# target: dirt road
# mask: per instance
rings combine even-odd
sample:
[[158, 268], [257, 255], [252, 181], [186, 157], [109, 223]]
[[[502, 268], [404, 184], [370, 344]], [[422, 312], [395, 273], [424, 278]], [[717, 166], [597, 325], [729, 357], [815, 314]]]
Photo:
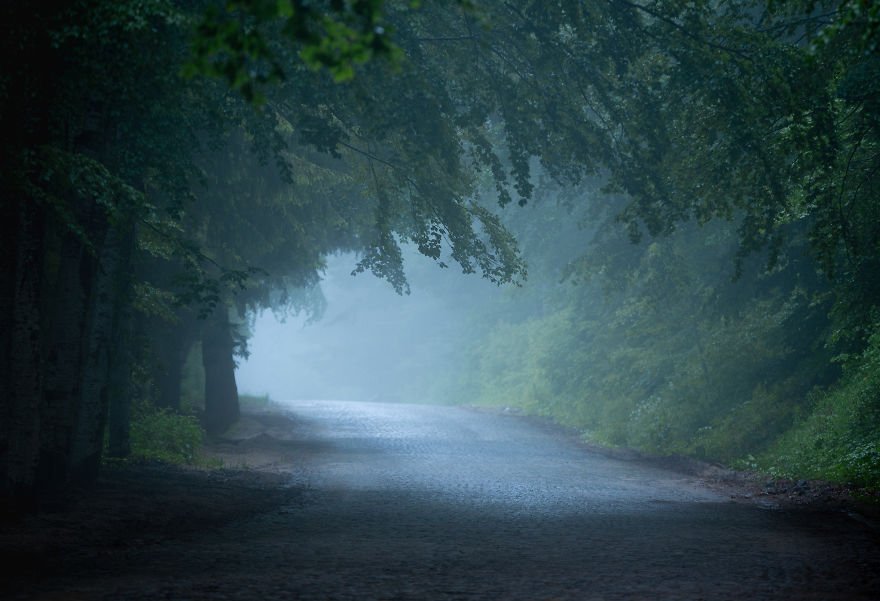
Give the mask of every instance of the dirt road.
[[20, 599], [198, 599], [433, 600], [438, 599], [545, 600], [880, 600], [880, 537], [875, 529], [842, 512], [773, 508], [768, 504], [733, 502], [729, 495], [705, 486], [698, 478], [597, 454], [564, 437], [521, 419], [454, 408], [378, 403], [300, 402], [246, 418], [232, 440], [213, 448], [230, 463], [263, 471], [196, 473], [162, 468], [109, 472], [100, 494], [80, 498], [74, 511], [33, 517], [6, 528], [0, 537], [3, 564], [13, 569], [0, 582], [8, 597]]

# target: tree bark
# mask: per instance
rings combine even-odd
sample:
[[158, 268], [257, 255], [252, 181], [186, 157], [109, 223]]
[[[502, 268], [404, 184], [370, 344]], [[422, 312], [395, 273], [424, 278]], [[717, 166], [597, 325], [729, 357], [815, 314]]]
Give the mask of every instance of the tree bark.
[[135, 359], [132, 341], [135, 336], [134, 330], [133, 311], [131, 305], [130, 282], [121, 281], [125, 294], [118, 301], [120, 308], [118, 312], [119, 320], [111, 349], [110, 370], [108, 382], [109, 399], [108, 446], [107, 452], [110, 457], [119, 458], [127, 457], [131, 452], [130, 426], [132, 386], [132, 371]]
[[40, 445], [40, 412], [42, 401], [42, 364], [40, 314], [40, 295], [42, 280], [43, 215], [36, 203], [20, 195], [17, 201], [10, 201], [5, 208], [14, 214], [7, 223], [14, 223], [17, 231], [6, 242], [15, 246], [11, 280], [11, 314], [8, 320], [9, 346], [3, 352], [4, 357], [1, 389], [4, 394], [0, 424], [0, 496], [13, 505], [29, 502], [32, 498]]
[[[13, 328], [13, 318], [15, 303], [16, 266], [19, 247], [17, 243], [17, 207], [10, 203], [7, 191], [1, 188], [3, 196], [0, 200], [0, 232], [6, 241], [16, 241], [0, 245], [0, 333], [0, 379], [0, 399], [8, 400], [11, 396], [13, 383], [11, 359], [13, 354], [11, 332]], [[9, 476], [9, 460], [10, 436], [13, 431], [10, 425], [13, 418], [12, 408], [10, 402], [0, 402], [0, 504], [11, 494]]]
[[213, 436], [221, 434], [237, 420], [240, 414], [237, 389], [234, 372], [233, 343], [228, 316], [227, 306], [220, 306], [215, 312], [203, 325], [202, 339], [203, 362], [205, 373], [205, 427], [208, 434]]
[[73, 436], [70, 461], [70, 475], [72, 479], [87, 484], [94, 482], [98, 475], [103, 450], [104, 436], [110, 400], [112, 395], [110, 374], [114, 364], [113, 351], [123, 334], [121, 327], [123, 315], [127, 308], [130, 285], [130, 261], [134, 246], [134, 233], [133, 222], [115, 223], [107, 231], [101, 248], [90, 313], [79, 410]]
[[45, 310], [43, 344], [45, 350], [44, 371], [44, 401], [41, 411], [42, 428], [40, 457], [37, 475], [37, 487], [41, 495], [50, 496], [67, 483], [71, 443], [81, 391], [83, 358], [88, 304], [96, 270], [96, 260], [77, 237], [60, 224], [55, 223], [47, 232], [45, 253], [47, 258], [46, 282], [43, 288]]
[[160, 318], [155, 319], [152, 331], [151, 346], [157, 357], [158, 361], [154, 377], [159, 394], [157, 401], [157, 406], [179, 412], [181, 408], [181, 390], [183, 370], [190, 349], [197, 335], [198, 321], [190, 309], [182, 309], [177, 312], [177, 321], [170, 323]]
[[9, 247], [2, 255], [2, 294], [0, 323], [2, 342], [0, 356], [0, 504], [20, 505], [29, 503], [35, 496], [34, 485], [40, 449], [40, 412], [43, 398], [41, 322], [45, 220], [44, 208], [32, 197], [28, 184], [37, 150], [49, 141], [49, 109], [51, 101], [48, 84], [53, 59], [48, 55], [48, 34], [39, 17], [21, 3], [8, 3], [3, 8], [5, 48], [11, 51], [5, 71], [8, 78], [4, 86], [3, 144], [0, 150], [0, 218], [3, 246]]

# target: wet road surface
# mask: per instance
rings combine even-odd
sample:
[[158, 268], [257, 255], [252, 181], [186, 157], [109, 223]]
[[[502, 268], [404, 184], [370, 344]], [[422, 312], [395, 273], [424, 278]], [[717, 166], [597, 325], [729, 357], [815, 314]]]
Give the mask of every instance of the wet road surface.
[[289, 475], [289, 492], [280, 506], [205, 534], [130, 550], [88, 586], [71, 587], [71, 598], [138, 599], [473, 600], [880, 600], [880, 549], [877, 533], [843, 514], [782, 511], [736, 502], [680, 474], [604, 457], [522, 419], [455, 408], [394, 404], [331, 402], [298, 402], [282, 405], [294, 424], [268, 431], [253, 443], [279, 447], [290, 460], [274, 466]]
[[289, 589], [300, 598], [424, 599], [880, 599], [876, 540], [844, 515], [796, 515], [735, 503], [682, 475], [606, 458], [515, 418], [444, 407], [333, 402], [303, 402], [286, 405], [299, 425], [290, 435], [292, 454], [301, 462], [292, 471], [294, 482], [309, 489], [302, 501], [289, 509], [285, 526], [291, 529], [291, 549], [283, 557], [300, 586]]

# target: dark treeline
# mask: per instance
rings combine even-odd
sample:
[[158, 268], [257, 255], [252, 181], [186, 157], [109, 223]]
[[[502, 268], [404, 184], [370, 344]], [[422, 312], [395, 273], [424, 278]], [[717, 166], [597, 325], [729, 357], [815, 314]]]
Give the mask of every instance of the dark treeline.
[[[555, 218], [593, 221], [573, 242], [565, 277], [601, 287], [614, 304], [594, 306], [580, 292], [543, 302], [535, 330], [545, 336], [555, 380], [535, 401], [559, 414], [637, 412], [692, 452], [713, 454], [711, 435], [700, 443], [689, 433], [711, 425], [716, 416], [738, 411], [761, 424], [777, 398], [800, 399], [840, 378], [833, 356], [853, 364], [875, 361], [878, 287], [878, 74], [876, 11], [859, 12], [860, 3], [772, 2], [486, 2], [276, 2], [81, 1], [2, 4], [2, 265], [0, 375], [0, 491], [14, 503], [96, 478], [104, 454], [124, 458], [130, 451], [132, 399], [145, 398], [170, 411], [180, 410], [180, 375], [190, 347], [200, 342], [205, 376], [204, 424], [209, 433], [220, 433], [238, 417], [233, 357], [244, 345], [229, 319], [265, 307], [298, 311], [311, 299], [289, 292], [318, 282], [326, 255], [339, 251], [358, 252], [357, 271], [371, 271], [406, 292], [399, 244], [406, 241], [441, 264], [447, 259], [498, 284], [524, 280], [526, 270], [515, 239], [493, 209], [561, 195], [571, 212]], [[555, 224], [511, 224], [536, 250], [550, 258]], [[669, 383], [683, 386], [686, 410], [664, 417]], [[762, 355], [730, 341], [750, 331], [769, 344]], [[602, 355], [586, 342], [605, 336], [627, 357]], [[728, 380], [754, 383], [720, 390], [710, 377], [720, 369]], [[549, 277], [551, 261], [534, 260], [531, 278]], [[521, 352], [515, 335], [497, 356]], [[630, 434], [608, 432], [611, 442], [632, 442]], [[725, 345], [744, 355], [724, 355]]]

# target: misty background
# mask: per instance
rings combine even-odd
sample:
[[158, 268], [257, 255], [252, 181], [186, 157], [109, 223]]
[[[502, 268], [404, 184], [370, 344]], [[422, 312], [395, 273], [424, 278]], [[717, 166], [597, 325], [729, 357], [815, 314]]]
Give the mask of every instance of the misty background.
[[[530, 273], [522, 285], [496, 285], [475, 274], [465, 274], [459, 265], [445, 257], [438, 261], [423, 256], [412, 243], [401, 246], [410, 294], [397, 294], [387, 281], [366, 273], [351, 275], [360, 257], [354, 253], [329, 254], [319, 287], [326, 305], [292, 314], [267, 310], [251, 315], [244, 326], [249, 357], [238, 359], [236, 377], [239, 390], [244, 395], [268, 396], [274, 400], [317, 399], [422, 403], [526, 405], [528, 400], [506, 386], [526, 375], [529, 361], [544, 360], [544, 352], [521, 340], [500, 342], [500, 348], [488, 348], [499, 333], [537, 326], [555, 335], [543, 322], [567, 310], [575, 297], [599, 308], [605, 302], [597, 287], [571, 274], [576, 259], [591, 246], [596, 224], [586, 219], [587, 209], [572, 202], [593, 195], [592, 186], [566, 191], [537, 176], [535, 200], [524, 207], [510, 206], [499, 210], [490, 194], [482, 201], [498, 210], [505, 226], [514, 232]], [[632, 245], [624, 240], [614, 240], [615, 245], [625, 249]], [[556, 342], [564, 349], [562, 336]]]
[[490, 283], [476, 276], [464, 276], [457, 266], [443, 269], [408, 245], [404, 251], [411, 293], [400, 295], [385, 281], [368, 274], [351, 275], [358, 258], [352, 253], [330, 255], [320, 288], [326, 300], [326, 308], [322, 316], [313, 316], [306, 312], [284, 316], [265, 310], [253, 319], [252, 336], [248, 342], [249, 358], [239, 360], [236, 376], [242, 394], [268, 395], [273, 399], [324, 399], [405, 402], [454, 402], [440, 396], [438, 381], [457, 377], [455, 372], [460, 356], [455, 342], [468, 330], [469, 316], [476, 308], [502, 292]]

